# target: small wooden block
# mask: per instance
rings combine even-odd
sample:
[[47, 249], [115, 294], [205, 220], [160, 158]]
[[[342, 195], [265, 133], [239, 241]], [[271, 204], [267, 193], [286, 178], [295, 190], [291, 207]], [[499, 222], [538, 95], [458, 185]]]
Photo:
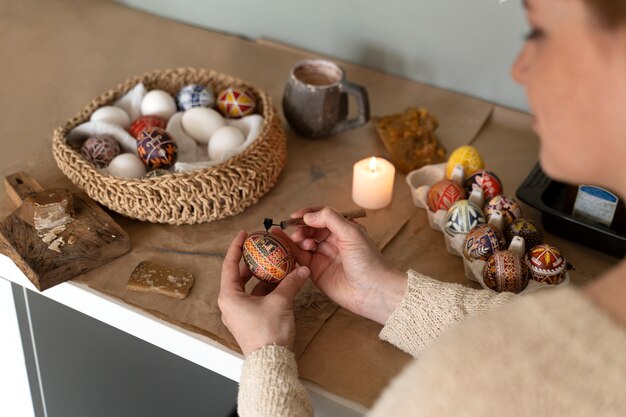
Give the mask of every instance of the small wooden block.
[[19, 211], [19, 217], [38, 231], [52, 229], [58, 226], [67, 224], [72, 221], [72, 215], [73, 199], [71, 193], [64, 189], [52, 189], [39, 192], [28, 196], [24, 199]]
[[142, 261], [135, 269], [128, 280], [127, 289], [143, 292], [153, 292], [175, 298], [182, 299], [187, 297], [194, 283], [194, 278], [192, 274], [180, 268], [173, 268], [161, 265], [148, 261]]

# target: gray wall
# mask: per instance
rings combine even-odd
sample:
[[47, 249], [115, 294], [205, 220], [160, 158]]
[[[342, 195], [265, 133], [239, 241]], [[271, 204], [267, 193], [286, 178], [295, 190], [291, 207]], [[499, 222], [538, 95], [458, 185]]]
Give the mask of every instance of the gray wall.
[[527, 109], [522, 88], [510, 80], [510, 66], [522, 44], [522, 39], [527, 29], [520, 0], [509, 0], [501, 4], [499, 0], [256, 0], [219, 1], [215, 0], [118, 0], [123, 4], [153, 13], [199, 26], [252, 38], [265, 37], [430, 84], [461, 92], [514, 108]]

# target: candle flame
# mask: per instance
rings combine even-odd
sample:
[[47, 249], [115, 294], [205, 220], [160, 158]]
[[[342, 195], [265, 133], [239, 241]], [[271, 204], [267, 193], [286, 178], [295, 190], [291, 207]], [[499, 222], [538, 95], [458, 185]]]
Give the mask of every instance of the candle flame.
[[369, 168], [372, 173], [376, 172], [377, 164], [376, 158], [374, 157], [373, 156], [370, 160], [369, 164]]

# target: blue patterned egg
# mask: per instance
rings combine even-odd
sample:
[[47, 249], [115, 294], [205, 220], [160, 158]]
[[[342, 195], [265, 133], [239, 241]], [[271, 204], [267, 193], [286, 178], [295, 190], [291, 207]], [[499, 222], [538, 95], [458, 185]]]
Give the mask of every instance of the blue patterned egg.
[[463, 253], [466, 259], [470, 261], [480, 260], [487, 261], [492, 254], [499, 250], [504, 250], [506, 247], [506, 242], [502, 233], [497, 229], [487, 224], [480, 224], [475, 227], [467, 234], [463, 247]]
[[451, 206], [446, 215], [444, 223], [444, 232], [450, 236], [468, 233], [473, 228], [479, 224], [485, 223], [485, 218], [482, 209], [473, 203], [467, 200], [459, 200]]
[[215, 103], [215, 97], [213, 92], [204, 86], [196, 84], [190, 84], [181, 88], [176, 95], [176, 100], [179, 111], [185, 111], [197, 107], [212, 107]]

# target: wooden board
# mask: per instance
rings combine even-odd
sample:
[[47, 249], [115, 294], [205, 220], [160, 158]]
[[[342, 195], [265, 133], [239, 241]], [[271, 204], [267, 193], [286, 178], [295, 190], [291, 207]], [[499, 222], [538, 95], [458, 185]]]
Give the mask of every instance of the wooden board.
[[[31, 281], [41, 291], [73, 278], [107, 263], [130, 251], [131, 243], [128, 235], [105, 211], [86, 195], [81, 193], [73, 193], [74, 221], [66, 225], [66, 229], [56, 234], [66, 242], [57, 252], [49, 248], [49, 243], [45, 243], [34, 228], [19, 217], [18, 209], [0, 223], [0, 251], [11, 258], [21, 270]], [[17, 173], [5, 178], [5, 187], [10, 198], [18, 205], [29, 195], [44, 189], [25, 173]]]

